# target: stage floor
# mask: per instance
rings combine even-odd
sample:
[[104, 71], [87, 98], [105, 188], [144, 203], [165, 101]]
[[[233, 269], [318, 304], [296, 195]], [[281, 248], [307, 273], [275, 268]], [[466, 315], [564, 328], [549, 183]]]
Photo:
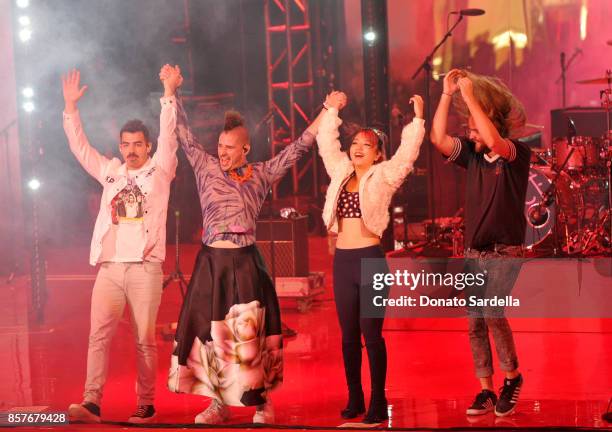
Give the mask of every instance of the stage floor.
[[[568, 427], [607, 428], [601, 417], [612, 394], [612, 328], [610, 320], [574, 320], [560, 327], [558, 319], [547, 326], [543, 321], [512, 320], [520, 363], [525, 382], [516, 413], [506, 418], [497, 418], [492, 414], [480, 417], [467, 417], [464, 412], [480, 388], [473, 375], [470, 350], [463, 320], [418, 320], [400, 325], [390, 322], [384, 333], [389, 353], [387, 388], [392, 417], [386, 428], [509, 428]], [[48, 263], [48, 296], [43, 325], [27, 324], [29, 284], [25, 278], [19, 278], [10, 285], [0, 285], [0, 362], [0, 412], [19, 405], [47, 406], [52, 410], [65, 410], [70, 403], [81, 402], [86, 365], [87, 340], [89, 327], [89, 303], [95, 270], [87, 266], [88, 249], [53, 252]], [[331, 258], [327, 249], [327, 238], [310, 238], [310, 270], [326, 272], [325, 293], [310, 311], [301, 314], [290, 300], [282, 301], [284, 322], [297, 332], [297, 337], [285, 340], [285, 358], [284, 385], [273, 394], [277, 424], [295, 428], [335, 428], [345, 424], [338, 414], [345, 403], [345, 388], [340, 347], [340, 336], [331, 289]], [[199, 396], [171, 394], [165, 387], [172, 343], [161, 338], [161, 329], [177, 318], [181, 297], [178, 287], [171, 283], [164, 293], [158, 320], [159, 355], [156, 408], [158, 412], [157, 422], [165, 424], [166, 430], [188, 426], [208, 402]], [[102, 409], [103, 420], [121, 423], [135, 409], [135, 349], [127, 314], [120, 325], [112, 345], [110, 368]], [[90, 430], [119, 430], [127, 425], [107, 423], [100, 425], [73, 425], [51, 429]], [[250, 423], [254, 409], [232, 408], [231, 425]], [[181, 252], [183, 271], [190, 273], [197, 247], [189, 244]], [[363, 378], [368, 396], [367, 356], [364, 356]], [[173, 248], [169, 248], [166, 272], [172, 269]], [[494, 383], [501, 386], [502, 378], [498, 372]]]

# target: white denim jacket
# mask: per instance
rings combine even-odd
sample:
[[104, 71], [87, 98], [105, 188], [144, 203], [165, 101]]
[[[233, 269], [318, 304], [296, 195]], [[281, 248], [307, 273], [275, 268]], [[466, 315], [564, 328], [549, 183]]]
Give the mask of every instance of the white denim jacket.
[[[391, 159], [373, 165], [360, 181], [359, 190], [359, 199], [363, 222], [367, 229], [380, 237], [390, 221], [388, 209], [393, 195], [403, 182], [406, 176], [413, 171], [414, 163], [418, 156], [425, 132], [423, 119], [415, 118], [412, 122], [404, 127], [401, 136], [401, 143], [396, 152]], [[318, 130], [317, 139], [320, 154], [327, 172], [331, 179], [327, 192], [323, 213], [323, 219], [327, 229], [334, 233], [338, 233], [337, 202], [342, 188], [354, 171], [354, 167], [346, 152], [341, 151], [338, 128], [342, 123], [335, 108], [330, 108], [324, 114]]]
[[[146, 197], [144, 211], [145, 247], [143, 253], [143, 261], [162, 262], [165, 258], [167, 208], [171, 182], [174, 178], [178, 162], [176, 155], [178, 144], [175, 134], [176, 120], [176, 103], [175, 96], [161, 98], [160, 131], [156, 152], [144, 165], [142, 173], [134, 177], [135, 182]], [[102, 242], [112, 223], [111, 201], [127, 184], [127, 166], [117, 158], [108, 159], [91, 146], [83, 129], [78, 111], [72, 114], [63, 113], [63, 126], [72, 152], [86, 171], [102, 184], [103, 192], [92, 238], [90, 253], [90, 265], [97, 265], [102, 251]]]

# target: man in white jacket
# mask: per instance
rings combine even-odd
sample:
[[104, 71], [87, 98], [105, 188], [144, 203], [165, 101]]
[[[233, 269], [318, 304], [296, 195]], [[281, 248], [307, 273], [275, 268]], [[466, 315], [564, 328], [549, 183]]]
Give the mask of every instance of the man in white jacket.
[[[164, 95], [161, 99], [160, 132], [157, 151], [151, 156], [151, 144], [146, 126], [139, 120], [131, 120], [124, 125], [120, 133], [119, 149], [124, 162], [116, 158], [108, 159], [91, 146], [83, 130], [77, 104], [88, 87], [80, 85], [80, 72], [74, 69], [62, 78], [64, 101], [63, 125], [72, 152], [86, 171], [102, 184], [103, 192], [91, 244], [90, 265], [100, 265], [92, 293], [91, 306], [91, 322], [87, 362], [87, 376], [82, 404], [70, 404], [69, 413], [71, 421], [100, 422], [100, 406], [108, 369], [108, 360], [111, 341], [127, 304], [129, 308], [136, 341], [137, 363], [137, 409], [128, 421], [134, 423], [150, 422], [155, 417], [154, 400], [157, 360], [157, 349], [155, 339], [155, 325], [162, 292], [162, 263], [165, 257], [166, 221], [170, 184], [174, 177], [177, 165], [176, 151], [178, 146], [174, 132], [176, 124], [176, 103], [174, 94], [181, 81], [180, 74], [175, 74], [164, 80]], [[126, 211], [132, 203], [139, 203], [138, 212]]]

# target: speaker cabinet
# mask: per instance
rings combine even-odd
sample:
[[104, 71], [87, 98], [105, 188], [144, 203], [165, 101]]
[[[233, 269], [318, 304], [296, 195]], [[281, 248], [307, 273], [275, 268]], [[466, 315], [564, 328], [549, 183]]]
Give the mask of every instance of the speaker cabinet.
[[[256, 244], [263, 256], [270, 274], [276, 277], [305, 277], [309, 275], [308, 254], [308, 216], [300, 216], [294, 219], [274, 219], [258, 220], [256, 226]], [[272, 262], [272, 250], [274, 254], [274, 262]]]
[[603, 108], [587, 107], [575, 107], [571, 108], [551, 110], [551, 137], [564, 137], [568, 135], [568, 119], [572, 119], [576, 125], [577, 136], [603, 137], [607, 127], [606, 112]]

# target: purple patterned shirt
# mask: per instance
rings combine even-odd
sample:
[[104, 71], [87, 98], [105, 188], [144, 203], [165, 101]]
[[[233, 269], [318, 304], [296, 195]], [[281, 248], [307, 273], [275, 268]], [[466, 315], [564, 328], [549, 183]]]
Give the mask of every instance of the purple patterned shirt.
[[256, 162], [251, 164], [253, 170], [251, 178], [243, 183], [233, 180], [221, 169], [218, 158], [207, 153], [189, 128], [188, 121], [181, 99], [177, 97], [177, 124], [176, 131], [178, 140], [194, 170], [202, 212], [203, 224], [202, 242], [207, 245], [219, 240], [228, 240], [240, 246], [247, 246], [255, 243], [255, 233], [256, 221], [263, 203], [273, 184], [282, 178], [295, 162], [312, 148], [316, 136], [307, 131], [273, 158], [264, 162]]

